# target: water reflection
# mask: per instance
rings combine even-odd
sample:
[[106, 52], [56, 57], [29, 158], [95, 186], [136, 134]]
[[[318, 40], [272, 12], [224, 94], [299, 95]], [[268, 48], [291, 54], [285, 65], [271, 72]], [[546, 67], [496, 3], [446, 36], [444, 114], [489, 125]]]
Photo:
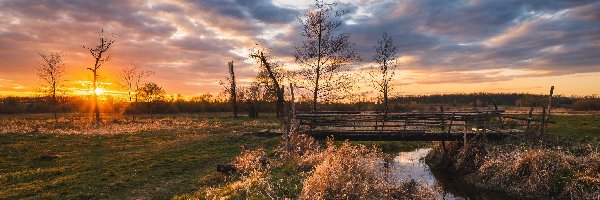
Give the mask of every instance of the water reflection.
[[394, 173], [394, 179], [403, 180], [408, 180], [412, 179], [430, 188], [437, 193], [437, 199], [446, 199], [450, 200], [459, 199], [484, 199], [488, 200], [505, 199], [513, 199], [504, 194], [495, 192], [475, 190], [472, 186], [461, 184], [451, 181], [452, 179], [443, 173], [441, 172], [433, 174], [428, 165], [424, 163], [423, 158], [433, 149], [429, 148], [422, 148], [409, 152], [402, 152], [394, 158], [394, 162], [392, 164], [391, 169], [396, 170]]

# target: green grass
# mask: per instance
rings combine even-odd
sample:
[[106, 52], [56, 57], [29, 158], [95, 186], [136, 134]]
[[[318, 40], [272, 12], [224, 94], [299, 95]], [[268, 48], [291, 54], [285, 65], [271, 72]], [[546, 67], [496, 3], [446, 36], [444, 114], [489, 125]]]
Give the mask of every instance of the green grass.
[[554, 135], [568, 139], [577, 140], [587, 140], [591, 138], [600, 138], [600, 115], [551, 115], [551, 121], [555, 121], [555, 123], [550, 123], [548, 129], [548, 133]]
[[[98, 135], [85, 135], [79, 134], [71, 135], [38, 133], [0, 134], [0, 195], [0, 199], [19, 199], [23, 198], [44, 199], [65, 199], [82, 198], [86, 199], [109, 198], [113, 199], [136, 198], [148, 198], [161, 199], [170, 198], [178, 194], [191, 192], [211, 184], [211, 177], [216, 177], [215, 167], [217, 163], [225, 163], [239, 154], [241, 145], [251, 148], [262, 146], [272, 149], [279, 141], [278, 137], [262, 137], [239, 134], [240, 132], [279, 128], [273, 117], [261, 118], [257, 120], [235, 119], [229, 117], [210, 115], [185, 115], [192, 118], [192, 122], [207, 122], [212, 126], [181, 130], [155, 130], [124, 134]], [[44, 120], [44, 117], [21, 116], [32, 119]], [[182, 116], [168, 116], [176, 120]]]

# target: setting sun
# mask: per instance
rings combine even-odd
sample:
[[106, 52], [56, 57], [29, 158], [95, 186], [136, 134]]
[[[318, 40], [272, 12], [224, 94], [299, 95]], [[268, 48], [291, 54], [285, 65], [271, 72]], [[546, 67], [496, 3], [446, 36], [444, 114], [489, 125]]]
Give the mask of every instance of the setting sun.
[[96, 88], [95, 93], [98, 95], [100, 95], [104, 93], [104, 89], [100, 88]]

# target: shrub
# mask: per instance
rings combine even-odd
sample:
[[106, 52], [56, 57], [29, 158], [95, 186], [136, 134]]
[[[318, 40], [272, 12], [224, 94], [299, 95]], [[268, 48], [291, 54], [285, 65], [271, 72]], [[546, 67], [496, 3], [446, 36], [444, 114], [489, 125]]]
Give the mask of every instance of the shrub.
[[600, 111], [600, 98], [588, 98], [584, 99], [581, 99], [572, 104], [571, 108], [574, 110], [583, 111]]
[[263, 148], [259, 148], [259, 149], [251, 151], [247, 150], [243, 150], [241, 154], [235, 158], [234, 159], [232, 163], [236, 168], [236, 169], [241, 171], [244, 172], [250, 172], [258, 170], [261, 170], [268, 167], [268, 164], [266, 158], [266, 153]]
[[275, 196], [274, 193], [273, 186], [270, 174], [270, 166], [266, 161], [266, 152], [261, 148], [251, 151], [247, 150], [243, 150], [241, 154], [235, 158], [232, 162], [241, 173], [239, 180], [230, 183], [222, 187], [207, 188], [205, 192], [205, 198], [210, 199], [271, 199]]

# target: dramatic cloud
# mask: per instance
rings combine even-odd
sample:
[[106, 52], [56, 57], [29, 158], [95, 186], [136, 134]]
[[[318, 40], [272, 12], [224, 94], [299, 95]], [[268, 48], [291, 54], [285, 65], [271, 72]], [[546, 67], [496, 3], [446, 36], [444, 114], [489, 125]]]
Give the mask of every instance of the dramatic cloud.
[[[302, 41], [298, 31], [298, 17], [308, 10], [311, 4], [284, 0], [259, 0], [255, 1], [237, 0], [191, 0], [187, 1], [145, 0], [70, 1], [64, 0], [1, 0], [0, 5], [0, 90], [1, 94], [34, 92], [38, 86], [33, 69], [38, 61], [36, 52], [47, 50], [62, 51], [67, 54], [68, 80], [75, 83], [90, 78], [84, 66], [90, 65], [92, 60], [81, 45], [95, 45], [97, 32], [103, 29], [107, 33], [114, 33], [117, 39], [112, 51], [112, 59], [101, 71], [105, 82], [117, 82], [116, 75], [120, 68], [133, 62], [157, 73], [151, 78], [164, 86], [168, 92], [195, 95], [206, 92], [215, 93], [221, 89], [217, 82], [226, 75], [226, 62], [233, 60], [238, 70], [238, 76], [243, 83], [255, 75], [255, 65], [247, 59], [248, 51], [257, 43], [272, 50], [273, 56], [288, 65], [294, 65], [292, 56], [294, 45]], [[572, 77], [576, 73], [600, 73], [600, 1], [528, 1], [478, 0], [464, 1], [376, 0], [362, 1], [340, 0], [337, 8], [349, 10], [349, 14], [344, 17], [344, 31], [349, 32], [363, 61], [354, 66], [369, 64], [373, 53], [373, 47], [383, 32], [391, 33], [400, 46], [400, 69], [409, 75], [399, 85], [476, 84], [503, 82], [531, 77]]]

